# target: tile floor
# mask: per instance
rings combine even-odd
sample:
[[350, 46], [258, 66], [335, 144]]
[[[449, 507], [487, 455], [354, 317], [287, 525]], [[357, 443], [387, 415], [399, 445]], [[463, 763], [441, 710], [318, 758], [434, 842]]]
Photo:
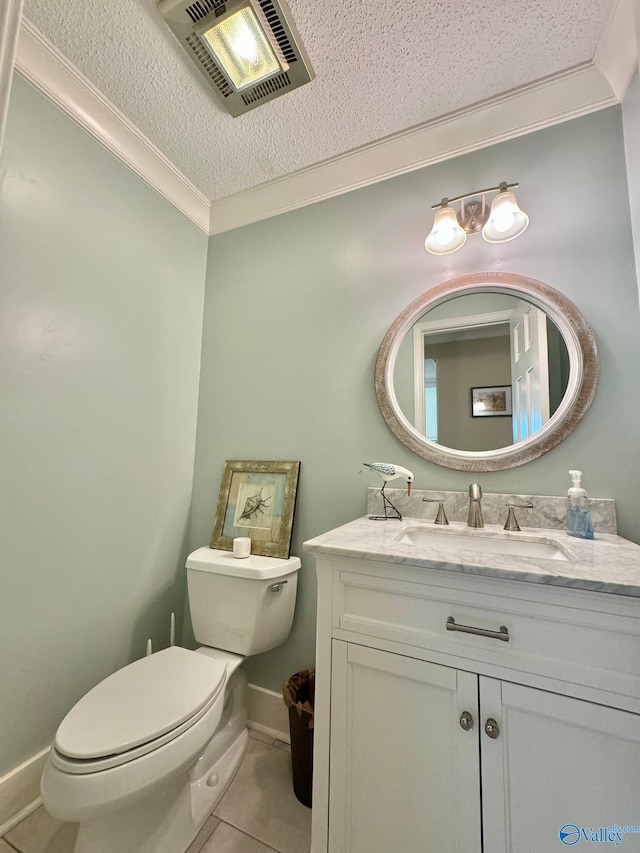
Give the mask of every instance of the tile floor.
[[[234, 780], [186, 853], [294, 853], [309, 853], [310, 845], [311, 810], [298, 801], [293, 792], [291, 780], [290, 749], [288, 745], [251, 729], [249, 743], [245, 758]], [[0, 853], [72, 853], [76, 835], [76, 825], [62, 823], [54, 819], [41, 807], [0, 839]]]

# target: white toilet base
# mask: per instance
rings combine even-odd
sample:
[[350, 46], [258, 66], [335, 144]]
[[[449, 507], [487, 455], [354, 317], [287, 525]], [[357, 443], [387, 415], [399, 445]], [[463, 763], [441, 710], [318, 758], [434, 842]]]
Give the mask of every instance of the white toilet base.
[[[222, 708], [215, 732], [203, 746], [201, 754], [173, 770], [168, 764], [165, 773], [137, 782], [129, 794], [122, 796], [127, 784], [131, 787], [132, 776], [128, 765], [84, 776], [65, 773], [48, 761], [43, 776], [42, 790], [45, 804], [53, 815], [62, 820], [80, 821], [80, 825], [74, 853], [183, 853], [187, 848], [223, 795], [242, 762], [248, 741], [246, 702], [246, 676], [241, 668], [237, 668], [227, 682]], [[131, 767], [154, 756], [153, 752], [131, 763]], [[82, 786], [89, 782], [91, 792]]]
[[151, 797], [125, 808], [110, 812], [80, 826], [74, 853], [183, 853], [187, 848], [232, 781], [243, 759], [248, 740], [246, 727], [213, 766], [206, 767], [206, 753], [190, 771], [182, 774]]

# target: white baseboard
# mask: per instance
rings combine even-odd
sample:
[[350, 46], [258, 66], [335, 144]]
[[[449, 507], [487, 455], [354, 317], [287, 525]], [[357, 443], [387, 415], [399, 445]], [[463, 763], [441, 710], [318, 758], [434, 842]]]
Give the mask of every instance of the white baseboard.
[[290, 739], [288, 712], [283, 700], [282, 694], [261, 687], [253, 684], [248, 684], [248, 727], [288, 743]]
[[41, 804], [40, 791], [40, 780], [49, 748], [47, 747], [2, 777], [0, 777], [0, 838], [2, 836], [34, 810]]

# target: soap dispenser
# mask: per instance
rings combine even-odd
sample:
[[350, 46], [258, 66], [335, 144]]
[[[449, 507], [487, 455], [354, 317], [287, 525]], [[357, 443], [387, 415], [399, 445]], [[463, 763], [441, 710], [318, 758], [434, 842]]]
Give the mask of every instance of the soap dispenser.
[[566, 529], [569, 536], [585, 539], [594, 539], [594, 535], [591, 514], [588, 508], [587, 493], [581, 485], [582, 470], [569, 470], [572, 481], [572, 485], [568, 492], [568, 506], [566, 522]]

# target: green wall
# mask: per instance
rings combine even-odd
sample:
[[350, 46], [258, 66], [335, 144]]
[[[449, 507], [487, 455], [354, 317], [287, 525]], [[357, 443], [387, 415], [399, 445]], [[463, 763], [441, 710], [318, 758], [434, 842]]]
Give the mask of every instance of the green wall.
[[[377, 483], [370, 475], [359, 473], [363, 461], [392, 461], [414, 470], [416, 488], [467, 490], [473, 476], [432, 465], [409, 452], [389, 431], [377, 407], [372, 383], [377, 350], [389, 325], [409, 302], [440, 281], [482, 270], [507, 271], [531, 276], [554, 286], [577, 304], [595, 330], [601, 359], [601, 381], [595, 401], [581, 424], [565, 442], [537, 461], [516, 469], [476, 476], [485, 491], [566, 495], [569, 468], [582, 468], [586, 487], [592, 495], [617, 498], [620, 534], [640, 542], [637, 427], [639, 420], [640, 320], [630, 224], [620, 107], [615, 107], [210, 239], [207, 273], [199, 413], [190, 546], [208, 544], [225, 459], [300, 459], [302, 466], [292, 552], [303, 558], [298, 606], [291, 637], [284, 646], [248, 661], [249, 680], [275, 690], [289, 674], [314, 662], [315, 580], [313, 559], [302, 551], [302, 541], [365, 513], [366, 487]], [[440, 258], [428, 255], [422, 246], [432, 223], [431, 203], [497, 183], [501, 180], [519, 181], [518, 198], [532, 220], [529, 228], [517, 241], [492, 246], [476, 236], [458, 253]]]
[[0, 171], [0, 621], [0, 776], [49, 744], [62, 717], [87, 690], [115, 669], [144, 654], [147, 636], [157, 648], [167, 644], [170, 611], [183, 615], [186, 535], [192, 484], [207, 236], [20, 78], [15, 78]]
[[[0, 574], [0, 719], [0, 775], [48, 744], [62, 716], [93, 684], [141, 653], [150, 635], [157, 649], [168, 642], [168, 612], [182, 613], [186, 550], [209, 542], [225, 459], [300, 459], [302, 468], [292, 551], [304, 558], [296, 617], [289, 642], [246, 663], [251, 681], [276, 690], [287, 675], [314, 662], [315, 580], [313, 560], [302, 551], [303, 540], [365, 513], [366, 487], [378, 483], [361, 469], [363, 461], [393, 461], [413, 469], [417, 488], [466, 489], [472, 477], [415, 458], [389, 431], [376, 405], [372, 373], [379, 344], [392, 320], [413, 298], [442, 280], [481, 270], [511, 271], [539, 278], [569, 295], [595, 329], [601, 358], [601, 384], [593, 406], [573, 435], [542, 459], [521, 468], [477, 477], [486, 491], [566, 494], [568, 468], [581, 467], [591, 494], [617, 498], [621, 534], [640, 542], [637, 430], [640, 396], [636, 390], [640, 364], [639, 307], [632, 247], [620, 108], [614, 108], [207, 240], [193, 225], [27, 84], [16, 79], [0, 166]], [[499, 247], [474, 238], [456, 255], [436, 259], [423, 251], [433, 201], [504, 180], [520, 180], [519, 199], [532, 220], [523, 237]], [[188, 519], [195, 449], [196, 459], [190, 532]], [[194, 429], [200, 376], [197, 446]]]

